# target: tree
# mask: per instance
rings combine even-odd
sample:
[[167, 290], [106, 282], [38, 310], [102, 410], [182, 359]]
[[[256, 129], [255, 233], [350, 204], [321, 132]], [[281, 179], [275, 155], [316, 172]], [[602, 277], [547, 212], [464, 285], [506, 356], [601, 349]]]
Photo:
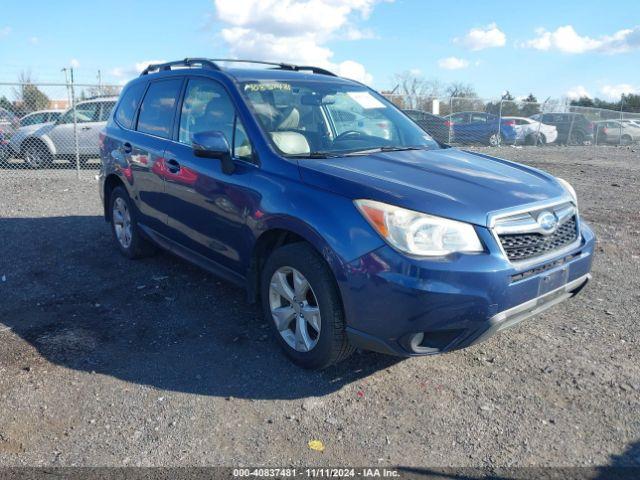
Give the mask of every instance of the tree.
[[541, 107], [536, 97], [531, 93], [524, 99], [520, 109], [520, 115], [525, 117], [529, 117], [533, 115], [541, 112]]
[[48, 108], [50, 102], [48, 96], [38, 89], [32, 80], [30, 72], [26, 71], [22, 71], [18, 77], [19, 86], [14, 89], [14, 96], [16, 97], [16, 101], [19, 105], [21, 110], [25, 113]]
[[470, 84], [466, 84], [462, 82], [453, 82], [447, 87], [446, 92], [447, 96], [451, 97], [462, 98], [477, 98], [477, 94], [474, 88]]
[[394, 75], [393, 80], [396, 85], [393, 91], [393, 95], [400, 95], [403, 100], [403, 108], [410, 109], [421, 109], [432, 110], [428, 106], [429, 100], [440, 97], [442, 93], [442, 85], [440, 81], [434, 79], [428, 80], [416, 72], [406, 71], [401, 73]]
[[2, 108], [11, 112], [14, 112], [14, 105], [5, 97], [7, 96], [2, 96], [0, 99], [0, 108]]

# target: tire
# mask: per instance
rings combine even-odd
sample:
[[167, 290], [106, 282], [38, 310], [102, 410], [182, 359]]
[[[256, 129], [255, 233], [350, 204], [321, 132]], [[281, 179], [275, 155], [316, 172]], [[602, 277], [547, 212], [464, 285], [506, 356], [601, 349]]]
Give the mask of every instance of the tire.
[[116, 244], [121, 253], [126, 257], [133, 259], [143, 258], [152, 254], [156, 251], [155, 247], [143, 234], [137, 224], [135, 207], [124, 187], [118, 185], [111, 193], [109, 199], [109, 208], [111, 229]]
[[[273, 333], [284, 352], [294, 364], [306, 369], [320, 370], [346, 359], [354, 350], [348, 341], [345, 329], [345, 318], [340, 295], [333, 274], [325, 261], [308, 243], [295, 243], [280, 247], [269, 256], [261, 273], [260, 293], [264, 316], [273, 327]], [[302, 279], [308, 283], [308, 287], [300, 287], [296, 294], [293, 281], [294, 275], [298, 280], [296, 285], [304, 285]], [[289, 286], [288, 293], [283, 296], [282, 282]], [[308, 311], [306, 320], [303, 316]], [[273, 314], [277, 310], [281, 314]], [[319, 326], [319, 331], [314, 325]]]
[[503, 138], [501, 134], [495, 133], [491, 135], [490, 135], [487, 141], [488, 145], [494, 147], [500, 147], [504, 139]]
[[31, 168], [39, 169], [40, 168], [51, 167], [53, 163], [53, 155], [41, 141], [27, 139], [23, 144], [21, 149], [22, 157], [27, 165]]
[[579, 132], [572, 132], [572, 133], [569, 139], [568, 144], [573, 145], [583, 145], [585, 140], [585, 137], [583, 133], [578, 131]]
[[623, 135], [620, 140], [620, 144], [626, 146], [631, 145], [633, 141], [632, 140], [631, 136], [627, 135]]
[[546, 140], [545, 136], [541, 133], [530, 133], [525, 139], [525, 145], [536, 146], [541, 146], [546, 144]]

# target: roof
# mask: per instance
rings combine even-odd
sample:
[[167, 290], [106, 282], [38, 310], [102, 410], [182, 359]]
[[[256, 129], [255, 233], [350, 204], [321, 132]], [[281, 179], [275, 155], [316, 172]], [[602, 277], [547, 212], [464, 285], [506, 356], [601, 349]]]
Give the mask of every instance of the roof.
[[[237, 81], [268, 80], [286, 81], [291, 80], [318, 80], [325, 81], [330, 80], [340, 83], [353, 85], [359, 83], [355, 81], [341, 78], [326, 69], [317, 67], [274, 62], [232, 59], [186, 58], [182, 60], [150, 65], [141, 73], [141, 77], [179, 71], [186, 69], [194, 69], [200, 71], [216, 71], [227, 75]], [[228, 63], [262, 65], [268, 68], [241, 68], [233, 67], [227, 68], [224, 64]]]

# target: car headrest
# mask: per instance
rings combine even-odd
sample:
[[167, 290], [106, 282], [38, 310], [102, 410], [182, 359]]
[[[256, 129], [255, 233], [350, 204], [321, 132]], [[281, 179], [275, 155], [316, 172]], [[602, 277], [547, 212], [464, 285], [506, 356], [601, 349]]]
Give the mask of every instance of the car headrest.
[[304, 135], [296, 132], [284, 131], [270, 132], [270, 134], [277, 147], [284, 153], [294, 155], [310, 153], [310, 147], [308, 142]]

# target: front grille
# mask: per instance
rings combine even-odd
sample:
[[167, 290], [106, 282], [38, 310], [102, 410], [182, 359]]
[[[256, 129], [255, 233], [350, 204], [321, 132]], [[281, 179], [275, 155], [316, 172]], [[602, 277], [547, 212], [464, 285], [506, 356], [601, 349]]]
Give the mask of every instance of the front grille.
[[510, 261], [521, 261], [537, 257], [569, 245], [575, 241], [578, 237], [576, 216], [574, 215], [558, 227], [556, 231], [549, 235], [544, 235], [539, 233], [507, 234], [502, 234], [498, 236], [502, 246], [507, 256]]

